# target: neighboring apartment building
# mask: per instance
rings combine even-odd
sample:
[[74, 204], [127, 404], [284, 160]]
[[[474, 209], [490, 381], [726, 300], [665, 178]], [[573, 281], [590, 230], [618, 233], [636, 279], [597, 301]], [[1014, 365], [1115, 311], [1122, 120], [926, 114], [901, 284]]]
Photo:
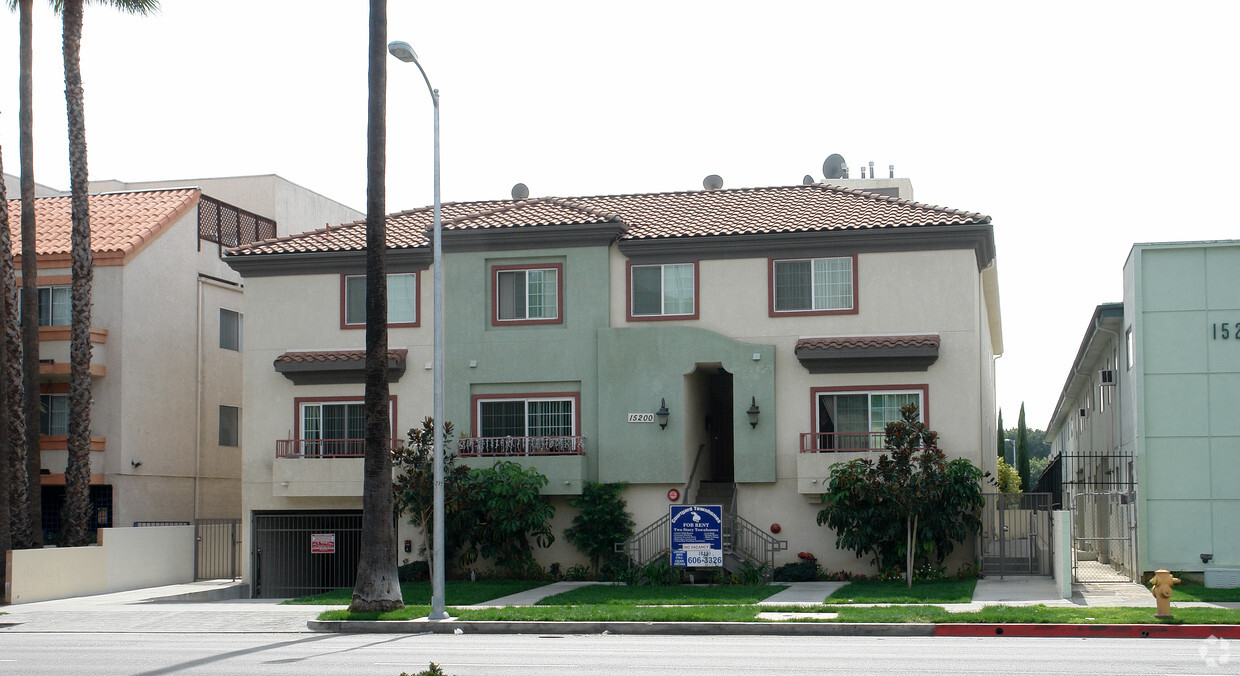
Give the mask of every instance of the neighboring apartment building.
[[[852, 189], [819, 184], [788, 187], [443, 204], [445, 300], [445, 412], [459, 434], [451, 446], [467, 465], [483, 467], [505, 458], [536, 468], [551, 480], [545, 490], [556, 507], [554, 547], [537, 553], [543, 564], [583, 560], [561, 535], [575, 512], [567, 503], [587, 481], [628, 482], [625, 498], [639, 529], [666, 516], [672, 502], [719, 502], [743, 520], [747, 538], [815, 553], [828, 569], [865, 569], [869, 563], [833, 546], [834, 535], [814, 523], [829, 465], [882, 448], [882, 430], [905, 403], [916, 403], [948, 452], [992, 471], [995, 412], [993, 359], [1002, 351], [993, 233], [989, 217]], [[362, 489], [361, 426], [365, 226], [355, 222], [235, 249], [225, 258], [244, 278], [251, 315], [245, 326], [245, 396], [250, 405], [243, 424], [243, 541], [251, 559], [245, 575], [260, 596], [282, 596], [350, 582]], [[389, 338], [393, 436], [399, 439], [432, 411], [431, 208], [388, 216]], [[334, 556], [312, 552], [311, 534], [335, 534]], [[421, 539], [402, 522], [403, 558], [416, 558]], [[953, 561], [973, 560], [972, 542]]]
[[1187, 572], [1240, 566], [1240, 483], [1240, 416], [1240, 270], [1240, 241], [1135, 244], [1123, 269], [1124, 301], [1097, 306], [1047, 429], [1053, 460], [1046, 473], [1062, 482], [1063, 508], [1073, 510], [1075, 573], [1079, 582], [1136, 577], [1159, 568]]
[[[304, 216], [292, 221], [300, 229], [327, 219], [355, 218], [357, 212], [273, 176], [174, 182], [175, 188], [137, 189], [130, 183], [125, 191], [91, 194], [90, 200], [93, 257], [91, 475], [92, 527], [132, 525], [136, 522], [189, 522], [199, 518], [237, 518], [240, 513], [240, 433], [242, 416], [241, 347], [244, 306], [241, 278], [220, 260], [220, 248], [274, 237], [287, 229], [271, 216]], [[44, 535], [54, 542], [62, 503], [67, 440], [71, 275], [69, 265], [70, 197], [36, 197], [40, 362], [41, 431]], [[20, 200], [9, 201], [11, 236], [20, 271]], [[216, 181], [232, 203], [212, 197]]]

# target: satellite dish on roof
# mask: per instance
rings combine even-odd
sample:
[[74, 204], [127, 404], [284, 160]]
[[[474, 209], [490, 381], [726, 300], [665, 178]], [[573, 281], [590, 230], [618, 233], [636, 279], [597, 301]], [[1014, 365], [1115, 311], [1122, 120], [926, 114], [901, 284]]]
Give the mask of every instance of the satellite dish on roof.
[[812, 176], [807, 174], [803, 178], [802, 183], [807, 186], [813, 184], [814, 180]]
[[523, 183], [516, 183], [511, 190], [511, 195], [514, 200], [521, 200], [526, 199], [529, 195], [528, 187]]
[[718, 175], [713, 174], [706, 177], [703, 181], [703, 187], [707, 190], [717, 190], [723, 187], [723, 179]]
[[826, 179], [835, 179], [848, 178], [848, 168], [846, 162], [842, 156], [838, 154], [832, 154], [826, 158], [823, 167], [823, 174]]

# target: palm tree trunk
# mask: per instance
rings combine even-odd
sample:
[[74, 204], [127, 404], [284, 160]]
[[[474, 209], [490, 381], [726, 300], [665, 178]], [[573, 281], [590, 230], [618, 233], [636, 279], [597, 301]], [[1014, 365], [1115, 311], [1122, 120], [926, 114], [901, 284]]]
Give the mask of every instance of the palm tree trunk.
[[80, 69], [83, 0], [66, 0], [63, 9], [63, 49], [69, 141], [72, 229], [71, 233], [72, 311], [70, 338], [70, 377], [68, 443], [68, 460], [65, 473], [65, 504], [62, 516], [61, 542], [71, 547], [91, 544], [88, 528], [90, 463], [89, 450], [91, 387], [89, 370], [91, 355], [89, 332], [91, 320], [91, 290], [93, 267], [90, 238], [87, 155], [85, 129], [84, 98]]
[[14, 462], [25, 462], [28, 487], [23, 493], [26, 504], [24, 508], [30, 524], [21, 531], [27, 547], [42, 546], [41, 471], [41, 451], [39, 441], [40, 408], [38, 382], [39, 347], [38, 328], [34, 159], [33, 152], [33, 79], [32, 28], [33, 0], [19, 0], [20, 31], [19, 124], [19, 142], [22, 261], [22, 288], [27, 302], [21, 304], [23, 361], [22, 365], [26, 430], [24, 451], [19, 445], [14, 447]]
[[22, 349], [17, 310], [17, 291], [11, 243], [7, 197], [5, 189], [0, 185], [0, 307], [3, 311], [3, 357], [0, 361], [0, 388], [3, 392], [3, 412], [6, 423], [0, 431], [4, 446], [0, 455], [3, 459], [0, 469], [0, 483], [5, 484], [4, 499], [4, 534], [2, 538], [9, 547], [27, 548], [31, 545], [28, 488], [25, 458], [25, 421], [22, 390]]
[[403, 607], [398, 579], [394, 510], [387, 368], [387, 337], [385, 200], [386, 94], [386, 47], [387, 25], [386, 0], [370, 0], [370, 29], [368, 51], [369, 72], [368, 76], [366, 306], [365, 446], [361, 550], [350, 612], [387, 611]]
[[[10, 515], [11, 511], [9, 502], [11, 485], [14, 477], [10, 438], [6, 431], [0, 428], [0, 579], [3, 579], [5, 565], [6, 553], [12, 546]], [[0, 248], [6, 249], [0, 252], [0, 262], [11, 268], [11, 252], [11, 248], [7, 246], [9, 239], [8, 201], [4, 184], [2, 179], [3, 173], [2, 153], [0, 156]], [[15, 313], [6, 295], [0, 297], [0, 312], [6, 337], [13, 324], [7, 318]], [[0, 412], [7, 416], [12, 416], [9, 407], [10, 398], [8, 388], [0, 385]], [[0, 354], [0, 364], [6, 373], [11, 356], [6, 351]]]

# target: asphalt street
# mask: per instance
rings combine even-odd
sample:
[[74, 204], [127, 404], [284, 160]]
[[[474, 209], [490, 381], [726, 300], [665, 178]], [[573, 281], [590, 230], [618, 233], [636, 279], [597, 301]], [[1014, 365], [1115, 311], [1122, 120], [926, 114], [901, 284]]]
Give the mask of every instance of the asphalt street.
[[830, 638], [713, 636], [703, 637], [584, 635], [356, 635], [298, 634], [26, 633], [0, 635], [0, 673], [31, 675], [47, 674], [154, 675], [171, 674], [379, 674], [390, 676], [422, 670], [433, 660], [452, 676], [472, 676], [528, 674], [586, 676], [624, 674], [683, 676], [687, 673], [726, 676], [748, 674], [981, 674], [1087, 674], [1110, 675], [1161, 674], [1240, 674], [1240, 645], [1231, 660], [1231, 646], [1208, 640], [875, 638], [841, 637]]

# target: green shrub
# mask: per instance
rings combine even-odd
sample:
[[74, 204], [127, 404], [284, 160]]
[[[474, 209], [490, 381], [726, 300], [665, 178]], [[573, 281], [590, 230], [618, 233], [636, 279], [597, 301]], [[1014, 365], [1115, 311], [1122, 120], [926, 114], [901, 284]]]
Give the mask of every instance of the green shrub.
[[583, 564], [575, 564], [565, 571], [563, 579], [567, 581], [585, 581], [595, 579], [595, 575], [590, 566]]
[[818, 574], [818, 567], [815, 561], [811, 559], [805, 559], [795, 562], [786, 564], [775, 569], [773, 573], [773, 581], [797, 582], [814, 581]]
[[429, 571], [429, 563], [423, 560], [419, 560], [406, 563], [398, 567], [398, 580], [402, 582], [417, 582], [429, 580], [430, 576]]
[[739, 569], [732, 577], [732, 583], [745, 586], [756, 586], [764, 584], [766, 580], [766, 576], [770, 569], [769, 564], [765, 563], [760, 565], [756, 565], [748, 561], [743, 561]]
[[444, 671], [438, 666], [435, 663], [431, 662], [428, 669], [420, 671], [415, 674], [411, 675], [406, 672], [402, 672], [401, 676], [446, 676]]
[[624, 541], [632, 536], [634, 524], [622, 494], [627, 484], [623, 483], [601, 483], [589, 481], [584, 486], [581, 495], [570, 499], [570, 505], [579, 510], [572, 523], [564, 532], [565, 538], [580, 551], [590, 557], [596, 572], [601, 564], [616, 556], [614, 549], [615, 543]]

